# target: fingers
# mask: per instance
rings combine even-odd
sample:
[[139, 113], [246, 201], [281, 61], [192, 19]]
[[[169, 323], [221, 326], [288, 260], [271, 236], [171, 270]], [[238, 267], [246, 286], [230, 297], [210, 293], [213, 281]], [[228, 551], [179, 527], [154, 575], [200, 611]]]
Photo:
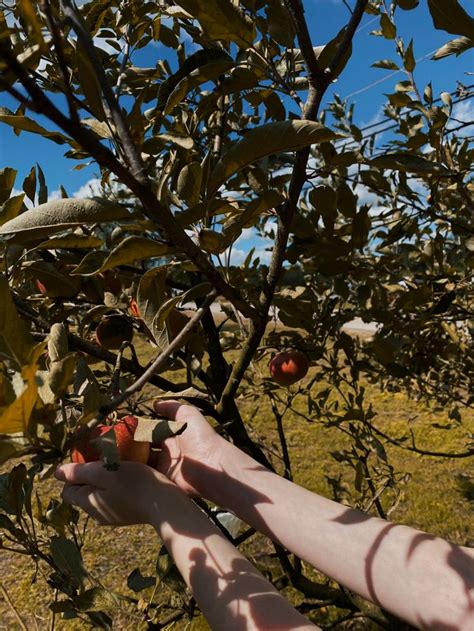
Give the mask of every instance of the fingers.
[[165, 401], [155, 401], [153, 404], [154, 410], [160, 415], [169, 418], [170, 420], [183, 421], [189, 418], [190, 411], [196, 414], [200, 414], [199, 411], [191, 406], [184, 404], [174, 400], [169, 400]]
[[92, 462], [93, 463], [81, 464], [68, 463], [62, 465], [55, 470], [55, 477], [59, 480], [74, 485], [82, 485], [86, 484], [95, 487], [104, 488], [105, 486], [104, 482], [108, 472], [105, 469], [102, 461]]
[[80, 507], [84, 509], [88, 512], [86, 508], [90, 508], [90, 503], [89, 496], [92, 490], [90, 486], [70, 484], [66, 483], [62, 491], [61, 495], [63, 499], [66, 503]]

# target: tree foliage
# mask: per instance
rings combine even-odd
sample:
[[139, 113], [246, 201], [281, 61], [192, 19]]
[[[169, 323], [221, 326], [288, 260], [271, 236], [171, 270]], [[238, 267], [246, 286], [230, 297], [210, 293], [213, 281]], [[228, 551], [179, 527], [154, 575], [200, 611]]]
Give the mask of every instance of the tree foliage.
[[[81, 559], [77, 511], [55, 501], [33, 513], [31, 497], [37, 475], [45, 475], [70, 452], [78, 427], [92, 426], [115, 410], [153, 417], [140, 388], [147, 382], [156, 396], [172, 395], [197, 405], [216, 420], [233, 441], [267, 466], [280, 467], [249, 435], [239, 409], [239, 397], [270, 399], [277, 422], [298, 396], [306, 398], [308, 419], [335, 426], [351, 437], [351, 449], [333, 456], [355, 474], [350, 502], [385, 517], [396, 504], [402, 477], [387, 460], [386, 441], [421, 453], [414, 436], [395, 437], [382, 434], [372, 423], [377, 413], [366, 403], [365, 382], [446, 407], [454, 424], [462, 424], [464, 409], [473, 405], [472, 319], [474, 244], [472, 150], [470, 139], [453, 128], [453, 105], [472, 96], [468, 86], [439, 94], [415, 82], [415, 44], [397, 35], [396, 12], [416, 9], [418, 0], [356, 1], [347, 23], [321, 47], [311, 43], [301, 2], [273, 0], [145, 2], [105, 0], [75, 4], [67, 0], [20, 1], [0, 4], [0, 90], [16, 99], [17, 109], [0, 108], [0, 120], [19, 134], [36, 133], [52, 141], [80, 169], [93, 161], [100, 171], [101, 194], [87, 199], [50, 198], [41, 165], [35, 163], [22, 184], [11, 167], [0, 170], [0, 230], [2, 259], [0, 329], [1, 368], [0, 459], [32, 455], [34, 464], [16, 466], [0, 480], [0, 527], [13, 547], [50, 567], [49, 584], [64, 595], [50, 606], [64, 617], [83, 614], [95, 625], [108, 629], [117, 597], [92, 583]], [[405, 76], [388, 96], [384, 111], [391, 133], [381, 148], [376, 133], [356, 126], [354, 105], [337, 97], [327, 103], [325, 93], [353, 55], [352, 39], [365, 11], [380, 19], [374, 36], [393, 41], [394, 58], [375, 63], [382, 70], [402, 69]], [[434, 27], [456, 36], [435, 53], [434, 59], [460, 54], [474, 45], [474, 21], [456, 0], [428, 0]], [[272, 351], [290, 347], [305, 352], [312, 365], [311, 378], [290, 391], [277, 387], [270, 378], [256, 379], [254, 370]], [[115, 354], [95, 344], [94, 329], [107, 314], [121, 314], [144, 336], [158, 359], [144, 367], [128, 342]], [[302, 578], [301, 567], [278, 550], [282, 571], [303, 596], [327, 600], [357, 615], [366, 607], [343, 592]], [[232, 265], [231, 249], [245, 229], [272, 241], [268, 263], [251, 250], [242, 265]], [[355, 317], [379, 324], [373, 338], [363, 344], [343, 331]], [[178, 337], [171, 324], [177, 308], [191, 305], [187, 327]], [[171, 574], [169, 558], [163, 553], [157, 566], [157, 584]], [[154, 49], [154, 63], [144, 68], [134, 64], [139, 51]], [[136, 570], [128, 585], [137, 592], [152, 584]], [[55, 535], [40, 541], [31, 525], [39, 520]], [[217, 299], [226, 317], [219, 325], [208, 305]], [[164, 428], [152, 420], [144, 431], [168, 434], [184, 429]], [[285, 475], [292, 476], [282, 432], [280, 436]], [[150, 620], [165, 622], [160, 611], [151, 604], [146, 612]], [[181, 370], [179, 381], [159, 375], [163, 368]], [[467, 433], [465, 451], [444, 456], [467, 457], [474, 452]], [[275, 309], [282, 326], [266, 326]], [[380, 611], [375, 616], [381, 626], [391, 627]], [[190, 614], [189, 603], [174, 615]]]

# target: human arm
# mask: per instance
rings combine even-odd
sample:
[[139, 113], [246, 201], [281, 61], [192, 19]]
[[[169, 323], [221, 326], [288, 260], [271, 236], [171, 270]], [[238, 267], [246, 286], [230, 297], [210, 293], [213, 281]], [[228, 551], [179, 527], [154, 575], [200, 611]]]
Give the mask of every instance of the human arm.
[[163, 541], [213, 630], [231, 631], [243, 628], [258, 631], [269, 631], [273, 629], [309, 631], [315, 627], [290, 604], [224, 536], [186, 494], [159, 472], [138, 463], [122, 462], [118, 471], [106, 471], [101, 461], [83, 465], [73, 464], [64, 465], [57, 470], [56, 477], [64, 483], [63, 500], [82, 508], [101, 525], [128, 525], [136, 523], [147, 523], [153, 526]]
[[[230, 510], [249, 524], [284, 546], [319, 570], [355, 592], [414, 625], [420, 628], [461, 630], [474, 628], [474, 553], [470, 549], [450, 544], [444, 540], [408, 527], [381, 520], [312, 493], [271, 472], [240, 450], [217, 435], [204, 434], [199, 446], [201, 453], [206, 453], [205, 443], [210, 439], [212, 446], [205, 461], [196, 459], [192, 446], [197, 441], [187, 442], [185, 430], [181, 443], [168, 441], [166, 448], [170, 465], [168, 473], [175, 479], [211, 501]], [[194, 432], [205, 427], [200, 424], [206, 420], [195, 418], [196, 410], [173, 402], [157, 405], [158, 413], [188, 421]]]

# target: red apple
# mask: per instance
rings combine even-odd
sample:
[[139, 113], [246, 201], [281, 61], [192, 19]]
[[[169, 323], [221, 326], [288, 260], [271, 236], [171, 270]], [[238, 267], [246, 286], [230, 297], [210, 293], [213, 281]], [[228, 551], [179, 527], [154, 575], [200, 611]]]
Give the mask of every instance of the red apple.
[[114, 315], [106, 316], [100, 321], [96, 329], [95, 334], [96, 339], [99, 345], [108, 350], [119, 349], [122, 343], [126, 341], [131, 342], [133, 338], [133, 334], [134, 330], [131, 321], [126, 317], [115, 313]]
[[280, 385], [285, 386], [290, 386], [303, 378], [307, 374], [309, 366], [309, 362], [305, 354], [296, 350], [288, 350], [277, 354], [272, 358], [269, 364], [270, 373], [274, 381]]
[[149, 458], [150, 446], [148, 442], [138, 442], [133, 439], [134, 434], [138, 421], [136, 417], [129, 415], [120, 419], [113, 425], [100, 424], [94, 428], [85, 436], [81, 439], [73, 450], [71, 456], [73, 462], [81, 464], [100, 460], [100, 455], [98, 449], [90, 442], [114, 428], [120, 460], [127, 460], [146, 464]]

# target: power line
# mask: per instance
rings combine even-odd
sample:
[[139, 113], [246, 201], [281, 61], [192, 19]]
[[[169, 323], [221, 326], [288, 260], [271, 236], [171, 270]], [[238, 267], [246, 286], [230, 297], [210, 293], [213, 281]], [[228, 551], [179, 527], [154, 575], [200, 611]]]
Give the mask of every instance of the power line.
[[[351, 97], [362, 93], [382, 83], [403, 71], [403, 69], [398, 69], [371, 83], [344, 96], [343, 99], [351, 98]], [[416, 60], [416, 64], [426, 59], [436, 52], [437, 48], [428, 53], [417, 59]]]
[[[383, 120], [360, 129], [360, 131], [366, 131], [382, 124], [383, 123], [391, 122], [391, 124], [381, 128], [372, 133], [363, 135], [360, 141], [350, 140], [345, 142], [345, 144], [340, 144], [339, 146], [335, 143], [340, 149], [345, 149], [350, 146], [355, 145], [363, 141], [376, 136], [390, 130], [398, 127], [399, 123], [390, 121], [393, 119], [387, 118]], [[474, 94], [470, 93], [457, 99], [453, 100], [452, 105], [455, 105], [459, 103], [472, 98]], [[433, 99], [433, 103], [441, 102], [442, 98]], [[459, 93], [456, 91], [449, 95], [454, 96]], [[474, 86], [468, 86], [467, 90], [471, 89]], [[344, 143], [344, 138], [339, 141], [339, 142]]]

